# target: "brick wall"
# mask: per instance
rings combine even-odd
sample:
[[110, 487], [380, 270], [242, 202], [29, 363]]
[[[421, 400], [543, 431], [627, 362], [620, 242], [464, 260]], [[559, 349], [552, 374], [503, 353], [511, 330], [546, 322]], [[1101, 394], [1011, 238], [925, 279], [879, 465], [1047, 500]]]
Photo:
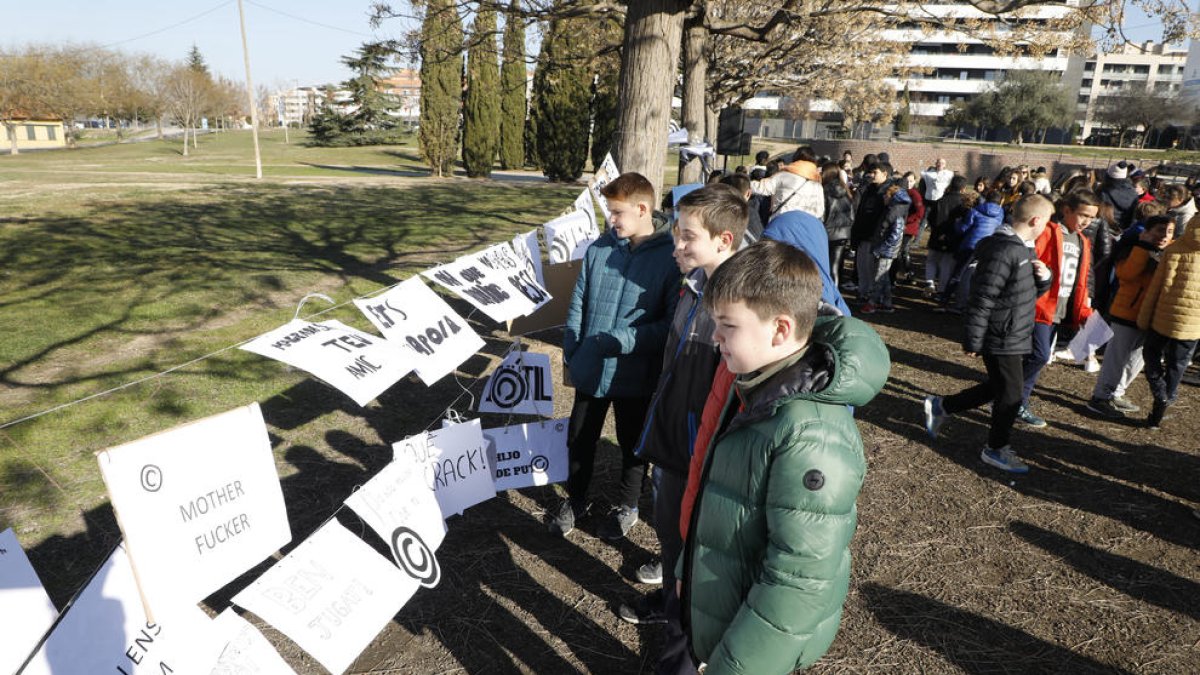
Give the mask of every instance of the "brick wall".
[[[818, 156], [825, 155], [838, 159], [845, 150], [852, 151], [856, 166], [865, 154], [887, 152], [893, 168], [902, 171], [918, 171], [931, 166], [938, 156], [946, 159], [948, 168], [967, 177], [972, 183], [976, 177], [983, 176], [991, 180], [1005, 167], [1026, 164], [1033, 168], [1045, 165], [1053, 179], [1075, 168], [1104, 168], [1121, 159], [1132, 160], [1145, 169], [1157, 165], [1161, 160], [1157, 158], [1138, 158], [1135, 151], [1114, 149], [1111, 157], [1086, 158], [1041, 150], [1036, 145], [1017, 147], [997, 144], [994, 149], [950, 143], [938, 144], [875, 141], [867, 140], [814, 140], [806, 142], [812, 146]], [[773, 152], [794, 146], [772, 142]]]

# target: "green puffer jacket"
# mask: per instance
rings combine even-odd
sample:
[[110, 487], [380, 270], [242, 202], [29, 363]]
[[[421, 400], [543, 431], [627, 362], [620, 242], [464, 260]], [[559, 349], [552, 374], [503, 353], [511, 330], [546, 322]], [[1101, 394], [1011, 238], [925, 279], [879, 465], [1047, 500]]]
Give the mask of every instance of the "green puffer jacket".
[[708, 664], [707, 675], [738, 673], [752, 675], [785, 674], [812, 664], [826, 652], [837, 632], [851, 574], [849, 544], [856, 527], [856, 500], [866, 471], [862, 443], [849, 406], [864, 406], [882, 389], [891, 366], [887, 348], [874, 330], [858, 319], [839, 317], [818, 320], [808, 350], [799, 360], [744, 394], [734, 385], [726, 399], [722, 419], [735, 415], [708, 450], [681, 567], [683, 583], [682, 613], [695, 658]]
[[667, 221], [655, 213], [655, 233], [633, 249], [628, 239], [618, 239], [610, 229], [587, 249], [568, 311], [562, 346], [564, 361], [576, 390], [593, 397], [621, 397], [650, 396], [654, 391], [662, 364], [664, 346], [681, 288], [681, 275], [673, 257], [673, 241]]

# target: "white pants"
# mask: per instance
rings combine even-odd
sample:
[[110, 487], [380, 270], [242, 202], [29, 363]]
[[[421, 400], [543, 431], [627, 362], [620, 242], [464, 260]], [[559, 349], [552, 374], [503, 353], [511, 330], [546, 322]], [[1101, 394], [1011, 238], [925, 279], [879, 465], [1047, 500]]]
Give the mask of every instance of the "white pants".
[[1130, 384], [1142, 371], [1144, 364], [1142, 347], [1145, 334], [1136, 328], [1113, 321], [1110, 325], [1114, 335], [1107, 344], [1100, 372], [1092, 396], [1099, 399], [1106, 400], [1123, 396]]

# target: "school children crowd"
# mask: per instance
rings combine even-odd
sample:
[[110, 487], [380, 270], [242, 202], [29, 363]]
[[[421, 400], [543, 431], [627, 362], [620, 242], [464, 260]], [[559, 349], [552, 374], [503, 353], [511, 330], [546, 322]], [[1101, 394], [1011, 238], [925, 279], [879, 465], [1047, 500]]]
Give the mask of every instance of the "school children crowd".
[[[662, 212], [651, 182], [636, 173], [623, 174], [602, 188], [611, 212], [609, 229], [586, 252], [570, 305], [561, 351], [575, 394], [568, 432], [570, 467], [565, 500], [547, 515], [550, 531], [566, 537], [589, 512], [597, 442], [611, 407], [622, 459], [619, 491], [596, 531], [602, 538], [621, 539], [636, 525], [648, 465], [660, 558], [637, 569], [637, 579], [662, 588], [619, 608], [623, 620], [664, 625], [665, 638], [656, 673], [748, 673], [788, 673], [823, 656], [837, 633], [850, 575], [849, 549], [866, 462], [852, 411], [869, 403], [885, 384], [890, 366], [887, 348], [875, 330], [851, 315], [841, 290], [855, 294], [861, 314], [892, 313], [895, 284], [917, 284], [940, 310], [964, 315], [964, 352], [981, 356], [988, 378], [963, 392], [924, 400], [926, 430], [934, 437], [947, 417], [990, 402], [992, 425], [980, 459], [1006, 472], [1029, 471], [1008, 443], [1014, 422], [1045, 427], [1028, 403], [1039, 374], [1054, 354], [1056, 339], [1083, 328], [1093, 312], [1105, 315], [1113, 329], [1088, 406], [1099, 415], [1119, 419], [1139, 409], [1124, 393], [1143, 368], [1153, 394], [1148, 424], [1161, 425], [1200, 338], [1200, 228], [1191, 194], [1142, 174], [1124, 161], [1110, 167], [1101, 181], [1082, 171], [1052, 185], [1045, 171], [1016, 167], [971, 185], [939, 159], [926, 168], [901, 174], [882, 152], [854, 165], [849, 152], [834, 162], [803, 147], [778, 161], [761, 152], [750, 170], [715, 172], [706, 186], [675, 192]], [[925, 265], [918, 269], [911, 254], [927, 233]]]

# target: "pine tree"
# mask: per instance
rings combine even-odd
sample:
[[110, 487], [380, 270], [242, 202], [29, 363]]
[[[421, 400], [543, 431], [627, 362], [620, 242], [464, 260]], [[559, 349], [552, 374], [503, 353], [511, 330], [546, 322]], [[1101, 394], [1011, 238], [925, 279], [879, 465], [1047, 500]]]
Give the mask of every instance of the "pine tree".
[[497, 150], [500, 119], [499, 99], [500, 91], [498, 54], [496, 44], [496, 12], [491, 9], [482, 8], [476, 13], [472, 31], [472, 40], [467, 59], [467, 89], [465, 95], [463, 127], [463, 163], [469, 177], [486, 177], [491, 173]]
[[582, 19], [558, 19], [553, 20], [543, 42], [538, 69], [534, 77], [531, 115], [536, 133], [535, 140], [537, 157], [544, 174], [551, 180], [569, 182], [577, 180], [582, 174], [587, 158], [589, 133], [591, 88], [586, 59], [579, 51], [580, 36], [587, 32], [587, 24]]
[[356, 74], [353, 77], [342, 84], [350, 93], [351, 102], [357, 107], [351, 117], [355, 124], [355, 131], [361, 132], [370, 129], [387, 129], [395, 126], [395, 122], [387, 113], [388, 109], [396, 106], [394, 97], [379, 90], [378, 82], [394, 70], [388, 65], [396, 54], [397, 47], [396, 43], [389, 41], [365, 43], [357, 49], [354, 55], [341, 57], [341, 62]]
[[520, 0], [512, 0], [510, 11], [507, 16], [504, 37], [501, 76], [501, 110], [499, 138], [500, 166], [505, 169], [522, 169], [525, 163], [525, 131], [527, 111], [525, 53], [525, 30], [523, 19], [519, 16]]
[[421, 89], [419, 142], [422, 155], [431, 168], [434, 176], [441, 177], [451, 173], [454, 160], [458, 153], [459, 133], [459, 118], [462, 100], [463, 76], [463, 31], [455, 0], [427, 0], [420, 38], [421, 76]]
[[186, 64], [189, 70], [206, 75], [210, 75], [208, 67], [200, 51], [194, 43], [189, 51], [186, 61]]

